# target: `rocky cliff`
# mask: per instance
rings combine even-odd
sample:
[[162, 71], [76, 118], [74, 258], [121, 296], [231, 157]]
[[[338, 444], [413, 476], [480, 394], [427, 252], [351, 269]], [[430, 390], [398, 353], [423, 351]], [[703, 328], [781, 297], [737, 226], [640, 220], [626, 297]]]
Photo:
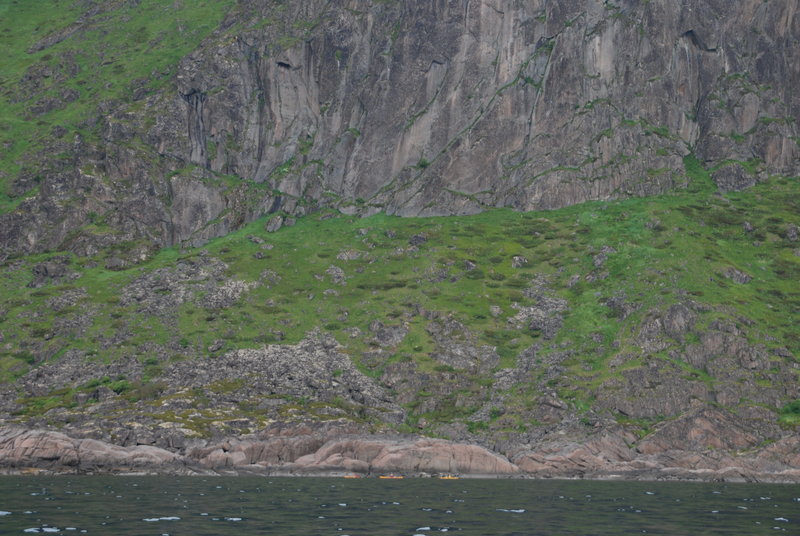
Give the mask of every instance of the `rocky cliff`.
[[[210, 34], [174, 65], [127, 82], [118, 97], [87, 107], [86, 116], [56, 124], [37, 150], [23, 151], [7, 179], [10, 199], [25, 199], [2, 217], [0, 241], [6, 254], [66, 248], [82, 254], [132, 240], [143, 241], [132, 262], [152, 245], [162, 246], [219, 236], [272, 211], [298, 216], [325, 204], [347, 212], [411, 215], [464, 214], [501, 206], [524, 210], [560, 207], [588, 200], [650, 195], [688, 186], [682, 158], [691, 153], [706, 165], [722, 166], [716, 179], [727, 189], [740, 189], [773, 174], [798, 173], [797, 124], [800, 115], [797, 5], [789, 0], [725, 2], [713, 0], [660, 1], [538, 0], [533, 2], [370, 0], [290, 2], [263, 0], [239, 0], [219, 18]], [[27, 70], [7, 79], [6, 97], [22, 105], [22, 116], [45, 125], [62, 117], [53, 112], [97, 99], [81, 88], [66, 90], [82, 74], [76, 50], [118, 10], [129, 18], [147, 7], [118, 2], [84, 3], [77, 22], [57, 28], [30, 43], [26, 53]], [[164, 35], [149, 40], [150, 55], [159, 54]], [[179, 20], [175, 31], [191, 36]], [[55, 81], [61, 93], [49, 95]]]

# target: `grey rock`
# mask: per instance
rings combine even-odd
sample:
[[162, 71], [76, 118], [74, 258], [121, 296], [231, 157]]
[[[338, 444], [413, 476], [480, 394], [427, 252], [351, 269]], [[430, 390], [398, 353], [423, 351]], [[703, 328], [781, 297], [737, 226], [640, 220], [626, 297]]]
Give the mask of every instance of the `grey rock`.
[[757, 183], [757, 178], [752, 175], [739, 164], [731, 164], [723, 167], [712, 174], [712, 179], [716, 184], [721, 192], [740, 191], [751, 187]]
[[334, 265], [330, 265], [328, 269], [324, 272], [329, 276], [334, 284], [342, 285], [346, 285], [347, 280], [345, 272], [340, 268]]
[[516, 255], [512, 257], [512, 267], [515, 268], [521, 268], [525, 266], [528, 262], [528, 259], [522, 256], [521, 256]]
[[47, 261], [39, 263], [33, 266], [32, 271], [33, 275], [33, 279], [27, 286], [30, 288], [40, 288], [53, 281], [60, 281], [67, 277], [70, 272], [68, 268], [70, 261], [69, 256], [56, 256]]
[[725, 277], [734, 281], [740, 284], [747, 284], [752, 280], [752, 276], [746, 273], [731, 267], [726, 269], [724, 273]]
[[351, 261], [357, 260], [362, 257], [362, 253], [356, 250], [350, 249], [344, 250], [339, 252], [336, 257], [338, 260]]
[[268, 232], [275, 232], [279, 230], [283, 226], [284, 222], [284, 218], [281, 216], [275, 216], [268, 220], [265, 226], [265, 230]]
[[794, 224], [789, 224], [786, 231], [786, 239], [792, 242], [798, 241], [798, 226]]
[[122, 259], [118, 257], [112, 257], [106, 261], [105, 266], [106, 269], [117, 271], [127, 268], [127, 263]]
[[663, 318], [664, 330], [667, 335], [681, 341], [685, 335], [690, 332], [696, 322], [697, 316], [690, 308], [683, 304], [676, 304], [669, 307]]

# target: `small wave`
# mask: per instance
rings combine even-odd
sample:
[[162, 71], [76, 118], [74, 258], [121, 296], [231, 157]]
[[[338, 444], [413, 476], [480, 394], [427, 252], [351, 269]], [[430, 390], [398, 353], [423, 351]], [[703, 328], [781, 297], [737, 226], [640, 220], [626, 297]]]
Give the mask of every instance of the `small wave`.
[[224, 520], [227, 521], [234, 522], [238, 522], [243, 520], [243, 518], [239, 517], [225, 517]]
[[782, 517], [778, 517], [773, 519], [775, 520], [774, 521], [788, 522], [790, 521], [786, 518]]
[[527, 510], [523, 509], [497, 509], [496, 511], [500, 512], [511, 513], [523, 513]]
[[55, 533], [60, 532], [60, 529], [53, 527], [43, 527], [39, 528], [30, 528], [22, 530], [25, 533]]
[[6, 511], [0, 511], [0, 517], [10, 515], [12, 514], [12, 512]]
[[147, 518], [142, 519], [143, 521], [148, 522], [169, 521], [176, 521], [181, 519], [180, 517], [174, 516], [167, 516], [169, 517]]

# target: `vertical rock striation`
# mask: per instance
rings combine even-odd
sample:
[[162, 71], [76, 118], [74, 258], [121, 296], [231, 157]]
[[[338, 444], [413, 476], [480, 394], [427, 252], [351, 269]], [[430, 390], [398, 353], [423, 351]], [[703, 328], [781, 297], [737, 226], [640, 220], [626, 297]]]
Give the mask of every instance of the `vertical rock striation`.
[[[523, 210], [552, 208], [592, 200], [656, 194], [687, 184], [682, 158], [693, 153], [705, 164], [734, 163], [714, 174], [723, 189], [756, 183], [762, 173], [799, 173], [796, 118], [800, 115], [798, 47], [800, 24], [797, 5], [789, 0], [729, 2], [702, 0], [636, 2], [587, 0], [508, 2], [457, 0], [382, 2], [367, 0], [290, 2], [241, 0], [211, 37], [180, 62], [173, 84], [134, 107], [123, 105], [108, 115], [101, 146], [81, 146], [74, 166], [43, 167], [43, 185], [36, 198], [20, 206], [16, 219], [43, 229], [22, 234], [16, 226], [0, 236], [5, 247], [17, 252], [64, 246], [87, 249], [80, 239], [67, 243], [67, 235], [87, 222], [89, 212], [127, 212], [108, 221], [122, 238], [143, 237], [162, 245], [217, 236], [274, 210], [301, 215], [311, 206], [330, 205], [344, 211], [366, 213], [381, 210], [398, 215], [439, 215], [473, 213], [497, 205]], [[86, 198], [65, 208], [59, 201], [75, 194], [71, 185], [89, 161], [98, 173], [79, 175]], [[32, 170], [24, 170], [17, 182], [24, 182]], [[748, 163], [748, 179], [738, 163]]]

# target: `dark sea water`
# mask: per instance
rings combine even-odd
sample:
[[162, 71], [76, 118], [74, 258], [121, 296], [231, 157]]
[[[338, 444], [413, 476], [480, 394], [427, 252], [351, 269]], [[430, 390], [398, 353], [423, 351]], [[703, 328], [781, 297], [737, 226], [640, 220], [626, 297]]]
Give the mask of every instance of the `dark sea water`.
[[0, 535], [36, 533], [114, 535], [237, 535], [248, 534], [357, 536], [366, 535], [428, 536], [454, 532], [463, 535], [614, 535], [641, 534], [678, 535], [718, 534], [733, 535], [786, 533], [800, 536], [800, 486], [778, 485], [513, 480], [363, 479], [353, 480], [332, 478], [76, 477], [56, 477], [0, 477]]

